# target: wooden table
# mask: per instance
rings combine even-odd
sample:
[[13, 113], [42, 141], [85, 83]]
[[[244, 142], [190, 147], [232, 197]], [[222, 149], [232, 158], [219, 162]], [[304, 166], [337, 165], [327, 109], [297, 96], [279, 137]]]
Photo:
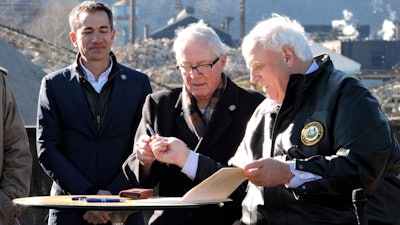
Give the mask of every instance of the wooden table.
[[[181, 198], [167, 197], [155, 197], [147, 199], [133, 200], [126, 198], [121, 198], [116, 195], [89, 195], [85, 196], [69, 195], [64, 195], [62, 196], [37, 196], [33, 197], [17, 198], [13, 200], [13, 203], [18, 206], [25, 207], [37, 207], [51, 209], [72, 209], [95, 210], [109, 211], [112, 224], [115, 225], [123, 225], [126, 219], [130, 214], [140, 210], [158, 210], [179, 209], [196, 208], [208, 205], [217, 205], [226, 201], [230, 201], [230, 199], [220, 201], [208, 202], [199, 202], [195, 203], [183, 202]], [[88, 202], [91, 200], [95, 200], [100, 202]]]

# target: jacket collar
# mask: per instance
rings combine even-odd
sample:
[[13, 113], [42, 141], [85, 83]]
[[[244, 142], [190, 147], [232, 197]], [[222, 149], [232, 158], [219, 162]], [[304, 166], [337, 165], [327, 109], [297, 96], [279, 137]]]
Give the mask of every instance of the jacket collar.
[[[220, 138], [233, 121], [231, 113], [239, 109], [239, 90], [238, 86], [231, 81], [229, 77], [227, 77], [227, 86], [220, 100], [213, 116], [206, 130], [208, 130], [203, 138], [199, 142], [202, 142], [204, 144], [198, 144], [195, 150], [204, 153], [208, 148], [208, 146], [214, 145]], [[190, 133], [182, 113], [177, 119], [177, 124], [182, 134], [186, 134]], [[182, 94], [180, 94], [175, 104], [175, 110], [182, 111]], [[187, 140], [193, 139], [193, 142], [197, 142], [193, 137]]]
[[[318, 64], [319, 68], [313, 72], [307, 75], [301, 74], [292, 74], [289, 80], [288, 85], [283, 104], [288, 101], [292, 101], [294, 99], [298, 99], [310, 92], [315, 84], [317, 82], [321, 79], [324, 74], [330, 74], [334, 69], [333, 64], [330, 58], [327, 54], [324, 54], [314, 57], [315, 62]], [[293, 105], [293, 102], [288, 103]]]
[[[74, 63], [70, 66], [71, 74], [71, 79], [75, 79], [74, 78], [79, 80], [80, 77], [84, 79], [83, 70], [79, 63], [81, 57], [81, 53], [79, 52], [76, 56]], [[117, 62], [116, 58], [113, 52], [110, 52], [110, 56], [113, 62], [113, 65], [108, 79], [110, 80], [115, 77], [118, 72], [122, 70]]]
[[[85, 99], [84, 94], [81, 83], [84, 78], [82, 69], [78, 62], [81, 56], [78, 52], [75, 62], [69, 66], [70, 73], [65, 73], [65, 77], [69, 80], [68, 85], [70, 89], [70, 95], [74, 102], [82, 113], [84, 119], [94, 131], [96, 129], [91, 121], [93, 119], [89, 116], [91, 115], [88, 107], [78, 107], [87, 104]], [[117, 76], [122, 70], [119, 64], [117, 63], [116, 58], [113, 53], [109, 53], [113, 61], [113, 66], [109, 75], [109, 81], [113, 78]], [[112, 104], [120, 104], [123, 98], [121, 97], [124, 93], [123, 91], [127, 88], [119, 88], [111, 98], [117, 99], [116, 103], [112, 100], [110, 100], [110, 108]], [[123, 84], [126, 82], [122, 82]], [[107, 122], [105, 119], [105, 123]], [[113, 112], [115, 111], [110, 111]]]
[[316, 83], [324, 79], [328, 79], [329, 75], [334, 69], [333, 64], [330, 58], [327, 54], [323, 54], [318, 56], [314, 57], [314, 59], [317, 63], [319, 67], [316, 71], [306, 75], [302, 74], [294, 74], [290, 76], [290, 77], [285, 95], [285, 98], [282, 104], [281, 109], [278, 116], [276, 120], [277, 127], [274, 130], [278, 132], [288, 126], [291, 119], [301, 107], [304, 108], [303, 106], [306, 104], [305, 99], [310, 99], [304, 97], [309, 95], [313, 90], [317, 84]]

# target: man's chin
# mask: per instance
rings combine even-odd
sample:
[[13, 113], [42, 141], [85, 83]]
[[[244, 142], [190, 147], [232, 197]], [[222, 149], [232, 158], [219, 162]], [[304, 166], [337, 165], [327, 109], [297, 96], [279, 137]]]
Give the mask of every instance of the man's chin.
[[99, 61], [104, 60], [104, 59], [109, 57], [109, 54], [106, 54], [102, 53], [100, 54], [90, 54], [90, 57], [89, 58], [93, 61]]
[[266, 86], [262, 86], [262, 91], [266, 94], [268, 95], [267, 90], [268, 92], [268, 88]]

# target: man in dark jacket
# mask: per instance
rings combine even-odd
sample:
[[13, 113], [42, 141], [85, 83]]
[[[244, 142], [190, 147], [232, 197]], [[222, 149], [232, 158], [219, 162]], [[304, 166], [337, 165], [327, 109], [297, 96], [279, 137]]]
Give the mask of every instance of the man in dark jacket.
[[352, 203], [352, 190], [362, 188], [367, 194], [367, 215], [358, 215], [367, 217], [369, 224], [400, 224], [400, 150], [398, 142], [391, 131], [389, 121], [381, 110], [379, 103], [358, 80], [334, 69], [333, 63], [327, 55], [321, 55], [313, 58], [311, 49], [305, 36], [303, 27], [295, 21], [283, 16], [275, 15], [273, 17], [259, 23], [243, 40], [242, 53], [251, 72], [251, 81], [262, 86], [268, 97], [257, 109], [249, 122], [244, 139], [233, 158], [229, 162], [233, 165], [244, 168], [243, 172], [250, 180], [246, 197], [243, 203], [242, 224], [272, 224], [276, 225], [303, 224], [358, 224], [356, 211]]
[[[152, 92], [148, 77], [144, 74], [119, 64], [111, 51], [115, 33], [113, 26], [111, 8], [99, 2], [89, 1], [82, 3], [73, 9], [70, 15], [70, 23], [71, 29], [70, 38], [72, 42], [79, 50], [76, 60], [72, 65], [50, 74], [44, 77], [40, 88], [38, 108], [37, 141], [38, 158], [45, 171], [54, 181], [51, 190], [51, 195], [112, 194], [118, 194], [121, 190], [133, 187], [124, 176], [121, 166], [133, 149], [133, 136], [140, 121], [142, 108], [146, 95]], [[105, 211], [49, 210], [49, 224], [94, 224], [105, 223], [111, 219]], [[141, 213], [135, 213], [125, 224], [143, 224], [143, 218]]]
[[[245, 127], [253, 111], [265, 97], [260, 93], [238, 87], [223, 72], [227, 58], [223, 44], [215, 32], [201, 20], [183, 29], [178, 33], [173, 45], [178, 67], [184, 82], [183, 88], [161, 91], [152, 94], [147, 97], [143, 110], [143, 116], [135, 137], [136, 145], [133, 153], [125, 163], [124, 168], [127, 175], [133, 182], [138, 182], [147, 187], [154, 187], [158, 184], [159, 196], [183, 196], [186, 192], [213, 173], [216, 164], [227, 165], [228, 158], [232, 157], [243, 136]], [[218, 225], [231, 225], [241, 217], [241, 201], [244, 195], [238, 191], [232, 196], [233, 202], [225, 203], [223, 207], [217, 207], [175, 211], [165, 210], [159, 217], [154, 214], [150, 219], [150, 224], [193, 225], [199, 224]], [[156, 134], [166, 136], [174, 136], [182, 139], [192, 151], [187, 156], [186, 164], [178, 165], [166, 164], [155, 160], [154, 156], [148, 144], [151, 134], [147, 132], [146, 124], [150, 124], [154, 129]]]
[[[358, 80], [334, 69], [333, 63], [327, 55], [313, 56], [302, 26], [286, 17], [276, 15], [260, 23], [243, 39], [242, 52], [251, 73], [251, 82], [260, 84], [268, 97], [258, 106], [248, 123], [244, 137], [234, 156], [227, 164], [242, 168], [242, 172], [248, 179], [247, 194], [242, 203], [243, 209], [241, 224], [252, 225], [295, 225], [358, 224], [367, 220], [369, 224], [400, 225], [400, 147], [390, 128], [389, 121], [381, 110], [379, 103]], [[190, 150], [179, 139], [155, 136], [150, 143], [158, 159], [172, 160], [179, 164], [183, 163], [181, 157], [171, 157], [186, 155]], [[366, 213], [360, 214], [365, 210], [356, 210], [352, 202], [352, 192], [358, 189], [364, 190], [367, 198]]]

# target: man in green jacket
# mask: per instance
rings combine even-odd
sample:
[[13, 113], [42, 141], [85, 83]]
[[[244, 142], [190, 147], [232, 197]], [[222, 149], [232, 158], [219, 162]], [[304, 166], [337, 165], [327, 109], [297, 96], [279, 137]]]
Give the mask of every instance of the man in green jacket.
[[20, 197], [25, 197], [29, 195], [30, 187], [30, 182], [32, 170], [32, 156], [29, 147], [29, 142], [24, 123], [11, 89], [6, 79], [7, 70], [1, 67], [0, 68], [0, 98], [1, 100], [0, 115], [3, 126], [0, 126], [0, 206], [0, 225], [10, 225], [17, 224], [17, 217], [21, 212], [22, 208], [12, 205], [12, 199]]

